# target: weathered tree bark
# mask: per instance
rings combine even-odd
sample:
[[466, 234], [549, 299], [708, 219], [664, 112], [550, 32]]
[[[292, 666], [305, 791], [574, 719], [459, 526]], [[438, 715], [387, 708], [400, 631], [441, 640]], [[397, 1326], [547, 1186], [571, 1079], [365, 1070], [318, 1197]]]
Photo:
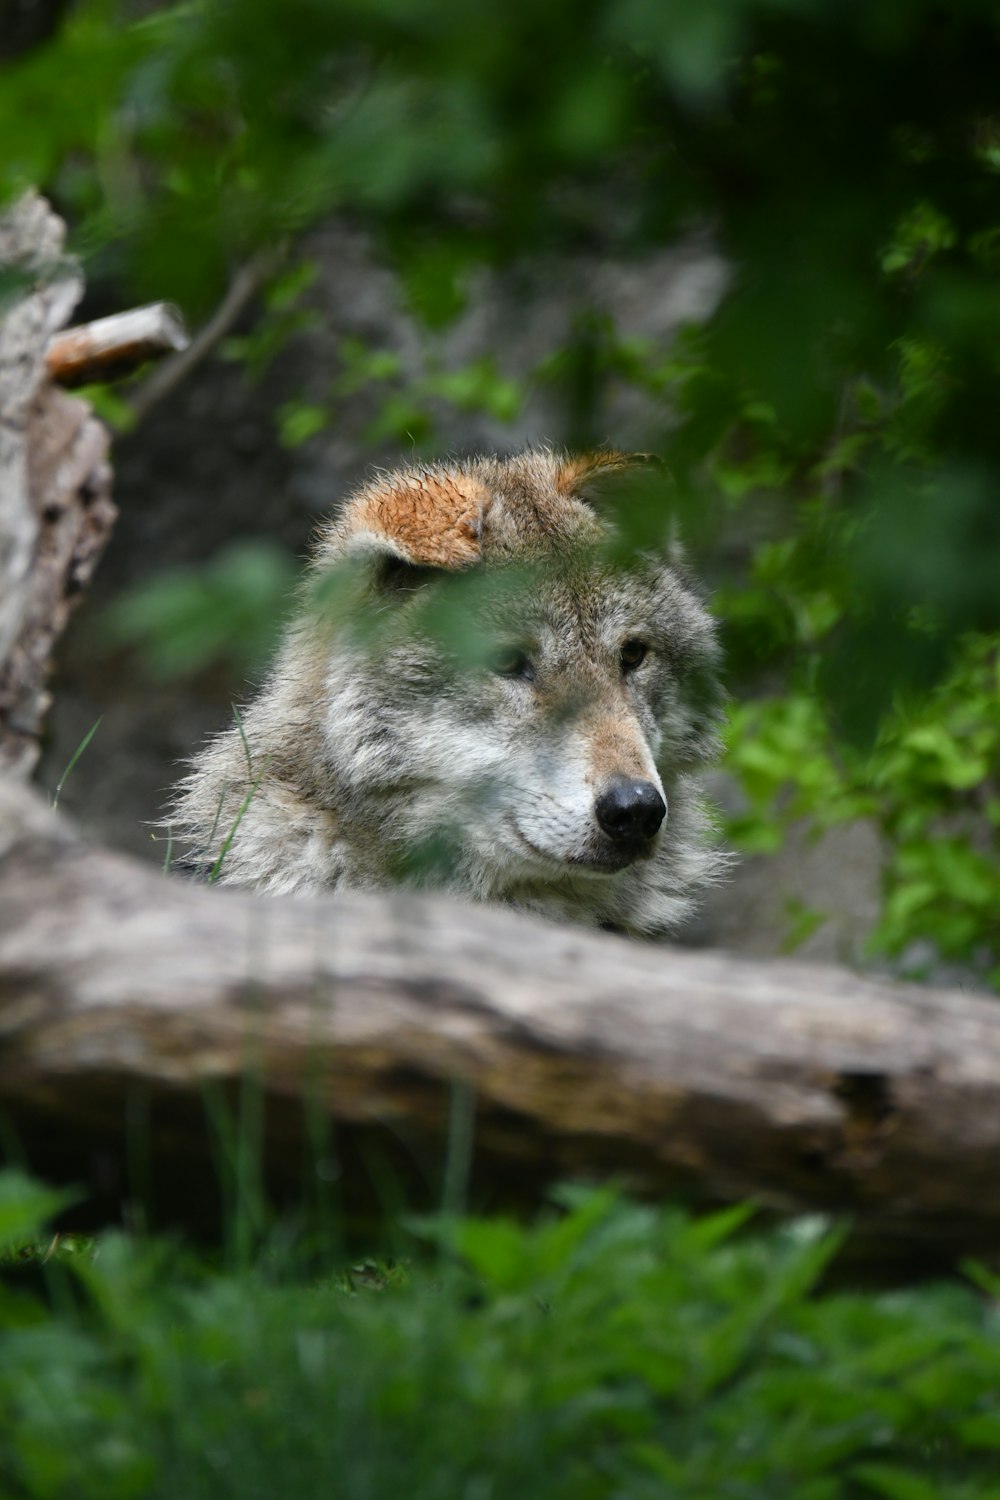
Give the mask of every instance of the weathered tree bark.
[[111, 501], [106, 432], [85, 403], [68, 397], [52, 385], [46, 370], [46, 348], [82, 294], [82, 280], [63, 252], [64, 227], [40, 197], [30, 193], [0, 219], [0, 269], [15, 283], [0, 311], [0, 768], [29, 774], [38, 756], [41, 722], [49, 701], [45, 681], [50, 654], [108, 539], [116, 512]]
[[199, 1166], [207, 1158], [204, 1090], [231, 1097], [249, 1067], [262, 1093], [272, 1181], [287, 1187], [299, 1181], [308, 1118], [333, 1125], [333, 1144], [320, 1169], [348, 1174], [375, 1152], [401, 1171], [416, 1160], [432, 1178], [445, 1161], [453, 1083], [463, 1080], [474, 1097], [474, 1181], [527, 1202], [560, 1175], [616, 1176], [647, 1192], [692, 1190], [716, 1200], [750, 1195], [779, 1208], [847, 1210], [869, 1231], [944, 1255], [1000, 1248], [1000, 1007], [986, 998], [901, 986], [786, 961], [763, 963], [647, 946], [429, 897], [351, 894], [323, 901], [283, 900], [185, 885], [121, 857], [89, 848], [26, 789], [8, 781], [0, 790], [0, 1089], [8, 1123], [62, 1175], [123, 1158], [139, 1109], [154, 1178], [192, 1211]]

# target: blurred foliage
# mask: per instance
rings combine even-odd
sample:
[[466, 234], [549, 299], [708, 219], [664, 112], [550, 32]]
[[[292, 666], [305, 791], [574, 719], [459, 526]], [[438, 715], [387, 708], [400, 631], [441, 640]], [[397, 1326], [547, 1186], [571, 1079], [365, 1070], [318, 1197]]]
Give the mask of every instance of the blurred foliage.
[[318, 315], [304, 305], [304, 299], [316, 278], [318, 267], [311, 259], [300, 259], [291, 267], [274, 276], [263, 291], [261, 312], [255, 325], [248, 333], [226, 339], [221, 350], [223, 358], [240, 363], [251, 380], [259, 378], [275, 356], [295, 334], [316, 326]]
[[917, 978], [939, 953], [968, 964], [982, 979], [1000, 990], [1000, 790], [996, 775], [1000, 762], [1000, 651], [995, 637], [966, 638], [952, 672], [924, 699], [888, 716], [871, 751], [835, 742], [816, 694], [798, 693], [742, 705], [732, 712], [729, 763], [738, 775], [748, 801], [745, 810], [731, 820], [731, 832], [738, 845], [752, 852], [774, 852], [791, 822], [808, 818], [816, 831], [861, 817], [872, 819], [882, 835], [885, 854], [885, 905], [870, 940], [872, 951], [902, 956], [907, 970]]
[[179, 568], [162, 572], [141, 587], [129, 591], [104, 613], [104, 630], [109, 643], [140, 649], [145, 667], [157, 678], [169, 679], [209, 667], [223, 659], [238, 670], [248, 671], [260, 666], [273, 649], [295, 577], [295, 568], [286, 553], [264, 541], [235, 542], [218, 554], [209, 567]]
[[502, 1219], [444, 1218], [417, 1226], [424, 1238], [404, 1264], [350, 1263], [332, 1244], [302, 1260], [287, 1233], [240, 1262], [214, 1272], [168, 1244], [109, 1235], [48, 1259], [32, 1282], [14, 1237], [40, 1233], [50, 1196], [24, 1178], [0, 1177], [0, 1232], [8, 1247], [0, 1272], [0, 1483], [10, 1500], [246, 1499], [329, 1492], [370, 1499], [510, 1495], [581, 1500], [739, 1497], [743, 1500], [995, 1500], [1000, 1439], [1000, 1340], [993, 1280], [974, 1271], [989, 1298], [964, 1283], [877, 1294], [816, 1291], [840, 1238], [812, 1220], [769, 1233], [748, 1233], [744, 1208], [699, 1219], [589, 1191], [563, 1189], [560, 1208], [529, 1228]]
[[390, 442], [412, 449], [426, 447], [435, 433], [435, 407], [443, 403], [460, 411], [486, 412], [505, 424], [514, 421], [520, 409], [523, 395], [517, 382], [501, 374], [493, 358], [485, 355], [460, 368], [444, 369], [432, 353], [425, 354], [425, 370], [418, 376], [407, 375], [402, 358], [391, 351], [373, 350], [359, 340], [345, 337], [340, 342], [341, 372], [330, 384], [327, 404], [291, 399], [278, 412], [279, 434], [284, 445], [294, 448], [324, 430], [334, 419], [338, 401], [365, 389], [378, 391], [378, 411], [359, 433], [362, 440], [375, 445]]
[[[876, 817], [891, 843], [882, 940], [899, 949], [920, 936], [996, 964], [1000, 951], [995, 895], [996, 701], [993, 679], [968, 664], [1000, 631], [1000, 425], [996, 421], [1000, 335], [1000, 17], [987, 1], [707, 0], [695, 7], [650, 0], [509, 0], [502, 11], [446, 0], [188, 0], [182, 4], [77, 0], [45, 44], [29, 47], [0, 74], [0, 193], [39, 184], [69, 217], [92, 278], [123, 282], [132, 296], [176, 297], [196, 319], [216, 303], [235, 267], [333, 213], [365, 227], [396, 274], [404, 305], [436, 337], [468, 305], [478, 268], [584, 254], [627, 262], [694, 230], [709, 234], [729, 265], [729, 286], [715, 314], [665, 348], [617, 334], [600, 309], [581, 307], [571, 339], [534, 372], [564, 394], [567, 442], [602, 440], [606, 391], [634, 384], [657, 402], [663, 418], [647, 443], [668, 453], [683, 530], [717, 582], [735, 684], [768, 700], [737, 716], [731, 764], [747, 778], [754, 814], [741, 827], [754, 847], [781, 824], [782, 805], [819, 822], [852, 806]], [[324, 429], [344, 395], [366, 383], [382, 394], [370, 439], [430, 446], [440, 401], [511, 420], [527, 394], [502, 373], [502, 353], [405, 381], [391, 353], [345, 344], [335, 384], [322, 397], [290, 397], [277, 416], [283, 441], [298, 445]], [[229, 347], [253, 372], [308, 319], [308, 269], [293, 265], [273, 287], [260, 326]], [[139, 629], [151, 643], [170, 628], [170, 609]], [[946, 749], [936, 756], [914, 742], [915, 725]], [[181, 646], [153, 647], [179, 664]], [[180, 637], [200, 660], [193, 627]]]

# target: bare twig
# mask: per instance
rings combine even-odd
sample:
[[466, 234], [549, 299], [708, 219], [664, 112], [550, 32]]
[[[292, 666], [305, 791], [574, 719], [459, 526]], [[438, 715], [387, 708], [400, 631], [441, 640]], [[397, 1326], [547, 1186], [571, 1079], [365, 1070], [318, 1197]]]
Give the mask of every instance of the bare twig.
[[136, 421], [142, 420], [154, 406], [170, 394], [212, 351], [231, 329], [247, 305], [277, 270], [285, 257], [286, 250], [283, 245], [260, 253], [238, 271], [222, 301], [210, 319], [194, 336], [185, 348], [168, 359], [148, 377], [131, 399], [130, 406]]

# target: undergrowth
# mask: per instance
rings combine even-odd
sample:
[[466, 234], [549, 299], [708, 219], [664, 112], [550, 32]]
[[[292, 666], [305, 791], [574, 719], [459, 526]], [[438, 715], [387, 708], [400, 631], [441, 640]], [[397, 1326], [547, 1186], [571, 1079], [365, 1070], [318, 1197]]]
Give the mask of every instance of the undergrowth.
[[963, 642], [953, 670], [921, 703], [898, 706], [871, 747], [836, 745], [820, 701], [810, 693], [794, 693], [741, 705], [733, 709], [728, 764], [745, 795], [745, 809], [729, 820], [728, 834], [746, 852], [774, 852], [791, 824], [804, 819], [816, 833], [858, 818], [868, 818], [881, 836], [884, 851], [882, 911], [869, 939], [870, 952], [900, 956], [917, 978], [929, 955], [957, 960], [1000, 991], [1000, 797], [996, 783], [1000, 756], [1000, 653], [996, 637], [970, 637]]
[[816, 1291], [840, 1236], [812, 1221], [769, 1232], [754, 1231], [743, 1208], [696, 1220], [675, 1209], [642, 1207], [605, 1192], [565, 1190], [547, 1215], [528, 1228], [504, 1219], [445, 1218], [412, 1224], [414, 1252], [403, 1264], [356, 1267], [332, 1251], [320, 1272], [314, 1254], [303, 1261], [289, 1236], [270, 1237], [250, 1263], [221, 1271], [169, 1242], [110, 1234], [53, 1254], [42, 1224], [58, 1199], [19, 1175], [0, 1176], [0, 1232], [5, 1245], [0, 1314], [0, 1492], [6, 1500], [265, 1499], [311, 1494], [416, 1500], [501, 1497], [732, 1500], [831, 1500], [885, 1496], [895, 1500], [983, 1500], [1000, 1495], [1000, 1331], [991, 1287], [954, 1284], [885, 1294]]

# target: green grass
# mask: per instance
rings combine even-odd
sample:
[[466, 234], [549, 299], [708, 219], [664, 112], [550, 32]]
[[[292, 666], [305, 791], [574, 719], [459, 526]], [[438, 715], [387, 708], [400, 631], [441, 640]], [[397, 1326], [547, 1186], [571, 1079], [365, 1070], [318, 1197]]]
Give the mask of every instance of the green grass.
[[[962, 1500], [1000, 1496], [1000, 1332], [992, 1300], [965, 1284], [890, 1293], [816, 1292], [839, 1238], [811, 1222], [758, 1234], [740, 1209], [696, 1220], [677, 1210], [641, 1207], [607, 1193], [568, 1191], [534, 1227], [499, 1219], [443, 1218], [418, 1226], [413, 1256], [403, 1265], [299, 1257], [290, 1234], [272, 1235], [245, 1269], [220, 1270], [171, 1244], [110, 1235], [30, 1263], [8, 1252], [0, 1295], [0, 1495], [75, 1500], [273, 1500], [314, 1494], [364, 1500], [542, 1499], [834, 1500], [838, 1497]], [[55, 1200], [22, 1177], [0, 1178], [0, 1228], [9, 1248], [39, 1235]]]
[[53, 811], [57, 810], [61, 794], [68, 778], [78, 761], [90, 743], [102, 721], [103, 715], [100, 715], [78, 744], [64, 770], [51, 799], [51, 806]]

